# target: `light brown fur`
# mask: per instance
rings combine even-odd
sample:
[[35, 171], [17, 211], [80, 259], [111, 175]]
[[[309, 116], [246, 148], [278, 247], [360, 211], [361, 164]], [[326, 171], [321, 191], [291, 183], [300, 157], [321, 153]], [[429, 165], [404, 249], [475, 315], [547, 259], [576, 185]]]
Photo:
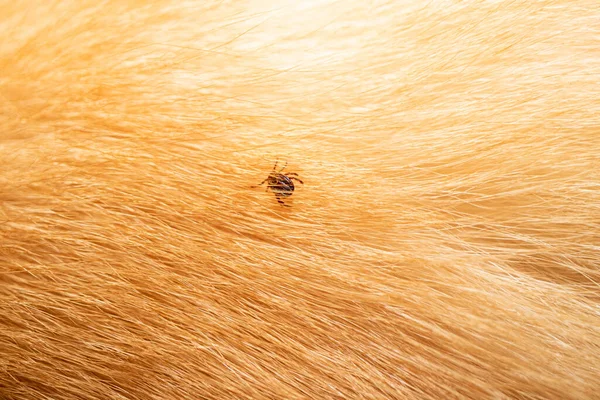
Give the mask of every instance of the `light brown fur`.
[[[589, 399], [600, 398], [600, 269], [600, 31], [597, 2], [565, 0], [495, 2], [419, 1], [113, 1], [22, 1], [0, 2], [0, 197], [0, 398], [5, 399]], [[266, 177], [278, 158], [305, 181], [281, 208], [270, 193], [250, 188]]]

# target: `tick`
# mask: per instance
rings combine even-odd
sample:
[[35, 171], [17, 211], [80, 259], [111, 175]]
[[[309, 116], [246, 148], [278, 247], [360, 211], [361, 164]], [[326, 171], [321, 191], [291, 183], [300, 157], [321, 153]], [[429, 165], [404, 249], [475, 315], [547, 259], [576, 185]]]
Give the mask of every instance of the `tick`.
[[258, 185], [252, 187], [257, 187], [263, 185], [266, 181], [267, 185], [266, 191], [269, 191], [273, 192], [279, 204], [283, 206], [290, 207], [290, 206], [284, 203], [283, 199], [291, 196], [295, 189], [294, 180], [304, 184], [302, 180], [299, 179], [297, 173], [291, 173], [283, 174], [282, 171], [286, 168], [287, 162], [281, 170], [277, 170], [278, 161], [277, 160], [273, 168], [273, 169], [266, 179]]

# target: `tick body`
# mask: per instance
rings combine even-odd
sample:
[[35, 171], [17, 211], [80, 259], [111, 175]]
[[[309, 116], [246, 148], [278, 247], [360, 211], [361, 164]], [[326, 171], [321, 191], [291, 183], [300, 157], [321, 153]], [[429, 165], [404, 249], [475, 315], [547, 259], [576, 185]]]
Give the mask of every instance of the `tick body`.
[[304, 182], [298, 178], [296, 173], [289, 173], [285, 174], [281, 172], [287, 167], [287, 162], [281, 170], [277, 170], [278, 161], [276, 162], [273, 169], [267, 178], [257, 186], [267, 183], [266, 191], [269, 191], [273, 192], [279, 204], [283, 206], [290, 207], [290, 206], [284, 203], [284, 199], [292, 195], [295, 189], [294, 180], [302, 184]]

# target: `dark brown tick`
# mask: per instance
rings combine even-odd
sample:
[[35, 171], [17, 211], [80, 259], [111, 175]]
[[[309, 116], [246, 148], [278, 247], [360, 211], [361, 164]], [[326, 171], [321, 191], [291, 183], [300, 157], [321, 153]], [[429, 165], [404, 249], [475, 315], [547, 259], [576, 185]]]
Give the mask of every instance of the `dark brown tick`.
[[270, 191], [273, 192], [279, 204], [283, 206], [290, 207], [290, 206], [284, 203], [283, 199], [292, 195], [295, 189], [293, 181], [294, 180], [304, 184], [303, 181], [296, 177], [299, 175], [296, 173], [289, 173], [285, 174], [281, 173], [286, 167], [288, 162], [279, 170], [277, 170], [278, 161], [276, 161], [272, 171], [265, 180], [258, 185], [253, 187], [257, 187], [262, 185], [267, 181], [267, 186], [266, 191]]

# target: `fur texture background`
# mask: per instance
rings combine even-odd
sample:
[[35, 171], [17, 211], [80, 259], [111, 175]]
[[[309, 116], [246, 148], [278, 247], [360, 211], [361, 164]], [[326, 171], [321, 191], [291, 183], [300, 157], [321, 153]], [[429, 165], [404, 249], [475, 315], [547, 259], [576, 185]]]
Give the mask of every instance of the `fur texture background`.
[[[488, 1], [349, 0], [265, 1], [0, 1], [0, 305], [0, 398], [5, 399], [598, 399], [600, 391], [600, 16], [596, 0]], [[266, 177], [277, 159], [304, 180], [284, 209], [263, 189], [250, 189]]]

